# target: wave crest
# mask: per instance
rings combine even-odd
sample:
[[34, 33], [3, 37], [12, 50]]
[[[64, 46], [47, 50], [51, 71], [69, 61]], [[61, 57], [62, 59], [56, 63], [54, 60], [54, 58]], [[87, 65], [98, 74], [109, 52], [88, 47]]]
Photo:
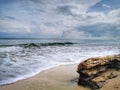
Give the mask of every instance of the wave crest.
[[33, 47], [35, 47], [48, 46], [62, 46], [69, 45], [73, 45], [75, 43], [69, 42], [55, 42], [51, 43], [32, 43], [19, 45], [24, 47], [26, 48]]

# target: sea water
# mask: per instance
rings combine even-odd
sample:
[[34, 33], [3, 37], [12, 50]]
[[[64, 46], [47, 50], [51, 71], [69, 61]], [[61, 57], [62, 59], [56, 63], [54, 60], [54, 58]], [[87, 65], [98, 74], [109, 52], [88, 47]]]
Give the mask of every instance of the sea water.
[[98, 40], [49, 40], [31, 39], [0, 39], [0, 85], [9, 84], [17, 81], [23, 79], [30, 77], [44, 70], [61, 65], [79, 63], [83, 61], [88, 58], [93, 57], [109, 55], [118, 54], [120, 53], [120, 45], [119, 41]]

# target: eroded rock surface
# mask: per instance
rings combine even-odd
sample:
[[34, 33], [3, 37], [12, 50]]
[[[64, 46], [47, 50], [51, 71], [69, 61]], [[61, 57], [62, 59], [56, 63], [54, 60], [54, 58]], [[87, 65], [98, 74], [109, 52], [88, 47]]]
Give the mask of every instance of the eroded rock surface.
[[111, 69], [118, 70], [119, 72], [120, 68], [120, 53], [119, 55], [115, 55], [102, 57], [90, 58], [79, 64], [78, 67], [77, 71], [79, 74], [80, 75], [79, 78], [78, 84], [81, 85], [88, 86], [92, 89], [95, 90], [100, 88], [105, 84], [107, 80], [117, 77], [117, 74], [115, 74], [112, 72], [110, 72]]

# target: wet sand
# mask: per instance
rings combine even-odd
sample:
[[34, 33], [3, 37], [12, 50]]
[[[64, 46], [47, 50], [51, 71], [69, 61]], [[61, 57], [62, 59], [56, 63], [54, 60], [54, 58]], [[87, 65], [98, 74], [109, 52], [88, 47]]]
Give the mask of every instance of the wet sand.
[[[92, 90], [88, 88], [87, 87], [79, 86], [78, 87], [77, 81], [79, 76], [77, 72], [76, 73], [77, 68], [77, 64], [73, 64], [75, 65], [65, 65], [56, 67], [45, 71], [41, 72], [38, 74], [30, 78], [18, 81], [12, 84], [0, 86], [0, 90]], [[105, 84], [100, 90], [120, 90], [120, 71], [117, 71], [115, 70], [111, 72], [119, 74], [117, 75], [119, 76], [111, 80], [108, 80]]]

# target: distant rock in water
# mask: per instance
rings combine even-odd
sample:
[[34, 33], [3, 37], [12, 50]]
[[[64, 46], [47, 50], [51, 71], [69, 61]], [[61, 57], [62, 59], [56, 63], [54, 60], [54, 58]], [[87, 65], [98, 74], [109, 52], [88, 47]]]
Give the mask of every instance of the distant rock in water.
[[25, 49], [26, 48], [35, 47], [40, 47], [38, 45], [34, 43], [29, 43], [31, 44], [24, 44]]
[[42, 43], [41, 46], [57, 46], [58, 45], [59, 46], [64, 45], [62, 46], [67, 45], [72, 45], [74, 43], [68, 42], [55, 42], [51, 43]]
[[90, 58], [86, 60], [78, 65], [77, 72], [78, 72], [80, 76], [79, 75], [79, 79], [78, 83], [79, 85], [88, 86], [92, 89], [95, 90], [101, 88], [109, 78], [110, 79], [117, 77], [118, 75], [112, 72], [109, 71], [112, 70], [118, 70], [119, 72], [120, 68], [120, 53], [119, 55], [115, 55], [102, 57]]
[[26, 48], [36, 47], [47, 46], [60, 46], [69, 45], [73, 45], [73, 43], [71, 42], [55, 42], [51, 43], [31, 43], [19, 45], [22, 46]]

